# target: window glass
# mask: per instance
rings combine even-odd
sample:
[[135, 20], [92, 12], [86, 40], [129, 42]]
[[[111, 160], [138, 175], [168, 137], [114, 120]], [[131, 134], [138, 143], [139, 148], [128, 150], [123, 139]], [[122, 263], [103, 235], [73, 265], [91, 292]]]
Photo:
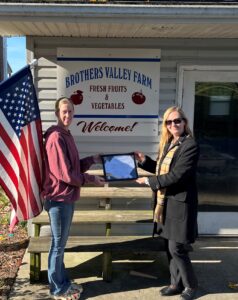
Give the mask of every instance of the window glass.
[[238, 209], [238, 83], [224, 82], [197, 82], [195, 85], [195, 102], [194, 125], [194, 135], [200, 146], [200, 158], [198, 166], [198, 174], [199, 202], [202, 207], [209, 207], [224, 210], [232, 207]]

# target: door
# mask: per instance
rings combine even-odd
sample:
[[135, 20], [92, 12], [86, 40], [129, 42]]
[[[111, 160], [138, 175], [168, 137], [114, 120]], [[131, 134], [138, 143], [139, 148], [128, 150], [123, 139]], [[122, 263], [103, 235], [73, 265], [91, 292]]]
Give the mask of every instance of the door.
[[199, 212], [205, 212], [199, 214], [200, 226], [200, 232], [211, 234], [227, 234], [238, 233], [238, 67], [237, 70], [221, 70], [217, 69], [211, 70], [184, 70], [183, 75], [183, 91], [181, 99], [181, 103], [182, 107], [189, 119], [190, 125], [193, 129], [194, 135], [200, 146], [200, 157], [198, 167]]

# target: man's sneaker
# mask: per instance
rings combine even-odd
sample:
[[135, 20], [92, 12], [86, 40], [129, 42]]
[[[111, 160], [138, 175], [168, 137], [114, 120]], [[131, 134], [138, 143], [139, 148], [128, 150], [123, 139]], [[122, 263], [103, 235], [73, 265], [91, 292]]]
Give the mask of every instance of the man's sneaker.
[[54, 299], [57, 300], [76, 300], [80, 299], [80, 292], [77, 291], [70, 286], [68, 290], [63, 294], [58, 295], [54, 295]]
[[80, 293], [84, 292], [83, 291], [83, 288], [81, 284], [73, 283], [71, 283], [71, 286], [72, 290], [75, 290], [79, 292]]

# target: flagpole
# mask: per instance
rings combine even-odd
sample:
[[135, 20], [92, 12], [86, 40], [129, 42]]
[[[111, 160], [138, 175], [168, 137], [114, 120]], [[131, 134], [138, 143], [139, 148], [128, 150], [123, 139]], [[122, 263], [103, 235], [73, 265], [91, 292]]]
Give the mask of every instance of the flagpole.
[[33, 69], [38, 65], [38, 60], [37, 59], [33, 59], [31, 63], [29, 63], [30, 68]]
[[34, 84], [35, 82], [35, 68], [38, 64], [38, 60], [37, 59], [33, 59], [28, 65], [29, 65], [33, 80]]

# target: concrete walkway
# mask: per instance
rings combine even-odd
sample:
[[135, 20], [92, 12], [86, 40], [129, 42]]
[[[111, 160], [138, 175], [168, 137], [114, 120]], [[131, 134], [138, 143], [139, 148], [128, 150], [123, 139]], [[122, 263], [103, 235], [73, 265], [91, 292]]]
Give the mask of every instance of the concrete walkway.
[[[66, 253], [65, 258], [65, 263], [69, 271], [71, 277], [74, 281], [83, 285], [84, 291], [80, 299], [116, 300], [120, 299], [133, 300], [137, 299], [144, 300], [161, 300], [167, 297], [160, 297], [159, 290], [169, 283], [169, 275], [166, 256], [165, 253], [157, 253], [143, 254], [139, 253], [127, 254], [114, 254], [113, 267], [113, 281], [110, 283], [103, 282], [100, 276], [101, 268], [101, 257], [100, 253]], [[194, 244], [194, 250], [191, 254], [192, 261], [199, 281], [199, 288], [197, 294], [196, 299], [209, 300], [233, 300], [238, 299], [238, 289], [233, 289], [229, 287], [229, 283], [238, 282], [238, 239], [232, 238], [207, 238], [203, 239]], [[31, 285], [29, 282], [29, 254], [26, 252], [13, 289], [9, 299], [14, 300], [40, 300], [38, 299], [50, 300], [47, 283], [47, 255], [42, 255], [42, 267], [44, 279], [42, 283]], [[153, 277], [152, 278], [140, 277], [137, 273], [142, 273]], [[169, 297], [172, 300], [179, 299], [179, 296]]]

